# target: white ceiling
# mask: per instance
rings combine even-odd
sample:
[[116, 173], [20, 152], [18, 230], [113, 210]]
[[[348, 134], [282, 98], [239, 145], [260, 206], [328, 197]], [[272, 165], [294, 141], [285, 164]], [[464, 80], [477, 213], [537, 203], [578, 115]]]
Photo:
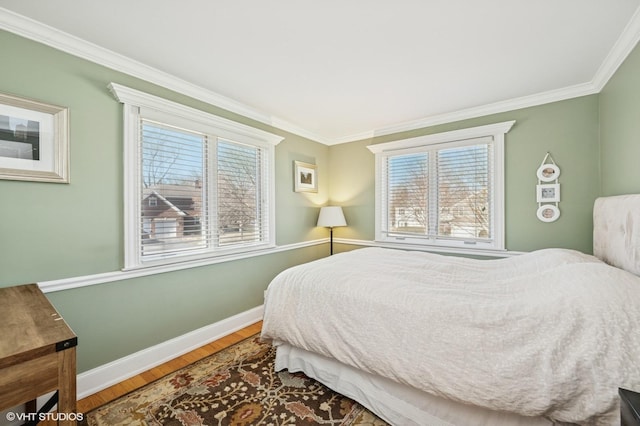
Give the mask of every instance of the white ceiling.
[[638, 41], [640, 0], [285, 0], [270, 1], [216, 0], [0, 0], [0, 27], [70, 51], [69, 34], [103, 48], [97, 56], [117, 53], [135, 61], [139, 76], [146, 73], [162, 85], [170, 75], [221, 106], [329, 144], [426, 124], [499, 110], [501, 104], [510, 108], [596, 92]]

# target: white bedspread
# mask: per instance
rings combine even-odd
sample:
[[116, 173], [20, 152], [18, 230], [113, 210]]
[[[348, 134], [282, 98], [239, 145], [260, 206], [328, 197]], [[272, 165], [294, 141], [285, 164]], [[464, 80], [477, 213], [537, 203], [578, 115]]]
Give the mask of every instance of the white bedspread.
[[346, 364], [455, 401], [531, 416], [544, 416], [557, 421], [599, 425], [618, 424], [618, 386], [640, 390], [640, 278], [604, 263], [594, 257], [570, 250], [550, 249], [498, 260], [479, 260], [377, 248], [365, 248], [294, 267], [276, 277], [267, 289], [262, 337], [291, 344], [338, 360]]

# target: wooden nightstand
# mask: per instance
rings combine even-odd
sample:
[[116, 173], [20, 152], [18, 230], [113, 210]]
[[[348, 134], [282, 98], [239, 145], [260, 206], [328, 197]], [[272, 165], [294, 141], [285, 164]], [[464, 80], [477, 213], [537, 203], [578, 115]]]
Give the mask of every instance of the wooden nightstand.
[[619, 390], [620, 402], [620, 408], [621, 426], [640, 426], [640, 393], [620, 388]]
[[[58, 409], [58, 423], [62, 425], [76, 425], [76, 353], [77, 337], [44, 295], [36, 284], [0, 288], [0, 311], [2, 315], [0, 322], [0, 411], [27, 402], [27, 409], [32, 410], [35, 406], [35, 398], [56, 390]], [[37, 420], [39, 416], [35, 415], [28, 420]]]

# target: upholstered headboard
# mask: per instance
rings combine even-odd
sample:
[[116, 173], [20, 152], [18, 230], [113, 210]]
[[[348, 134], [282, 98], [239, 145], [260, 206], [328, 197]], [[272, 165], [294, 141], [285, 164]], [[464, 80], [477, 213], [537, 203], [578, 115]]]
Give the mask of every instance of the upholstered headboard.
[[593, 216], [594, 223], [593, 246], [594, 255], [609, 264], [636, 274], [640, 276], [640, 194], [635, 194], [597, 198], [595, 202]]

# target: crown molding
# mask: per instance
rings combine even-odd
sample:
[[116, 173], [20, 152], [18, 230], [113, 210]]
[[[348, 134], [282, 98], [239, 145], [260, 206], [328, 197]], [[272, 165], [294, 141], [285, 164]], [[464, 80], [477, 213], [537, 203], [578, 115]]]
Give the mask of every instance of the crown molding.
[[[215, 126], [218, 136], [232, 137], [235, 139], [240, 135], [259, 142], [265, 142], [270, 145], [274, 146], [280, 143], [285, 137], [234, 121], [197, 109], [115, 83], [111, 82], [107, 87], [119, 102], [166, 112], [170, 112], [172, 116], [186, 119], [209, 126]], [[228, 136], [219, 133], [221, 132], [230, 132]]]
[[334, 145], [419, 129], [447, 123], [536, 106], [598, 93], [602, 90], [609, 80], [640, 41], [640, 6], [635, 12], [590, 82], [575, 85], [564, 88], [498, 102], [456, 111], [430, 116], [420, 119], [343, 137], [334, 139], [328, 145]]
[[275, 117], [227, 97], [189, 82], [97, 45], [64, 32], [32, 19], [0, 7], [0, 28], [7, 31], [75, 56], [146, 81], [248, 118], [321, 143], [327, 143], [326, 138], [304, 129], [281, 118]]
[[330, 145], [350, 142], [403, 132], [469, 119], [535, 106], [597, 93], [596, 87], [591, 83], [586, 83], [559, 89], [480, 106], [431, 116], [378, 129], [334, 140]]
[[609, 80], [632, 51], [640, 40], [640, 6], [633, 15], [617, 40], [613, 47], [604, 60], [597, 72], [592, 81], [598, 93], [602, 90]]
[[310, 131], [280, 118], [275, 117], [227, 97], [196, 85], [154, 68], [39, 22], [0, 7], [0, 28], [70, 54], [157, 85], [287, 132], [330, 146], [428, 127], [473, 118], [550, 103], [592, 94], [599, 93], [640, 40], [640, 7], [636, 11], [591, 81], [560, 89], [446, 113], [429, 116], [421, 119], [336, 138], [328, 138]]
[[372, 145], [368, 145], [367, 149], [375, 154], [402, 149], [407, 149], [450, 142], [483, 138], [488, 136], [497, 139], [499, 135], [507, 134], [515, 123], [515, 120], [485, 125], [471, 128], [467, 128], [440, 133], [422, 136]]

